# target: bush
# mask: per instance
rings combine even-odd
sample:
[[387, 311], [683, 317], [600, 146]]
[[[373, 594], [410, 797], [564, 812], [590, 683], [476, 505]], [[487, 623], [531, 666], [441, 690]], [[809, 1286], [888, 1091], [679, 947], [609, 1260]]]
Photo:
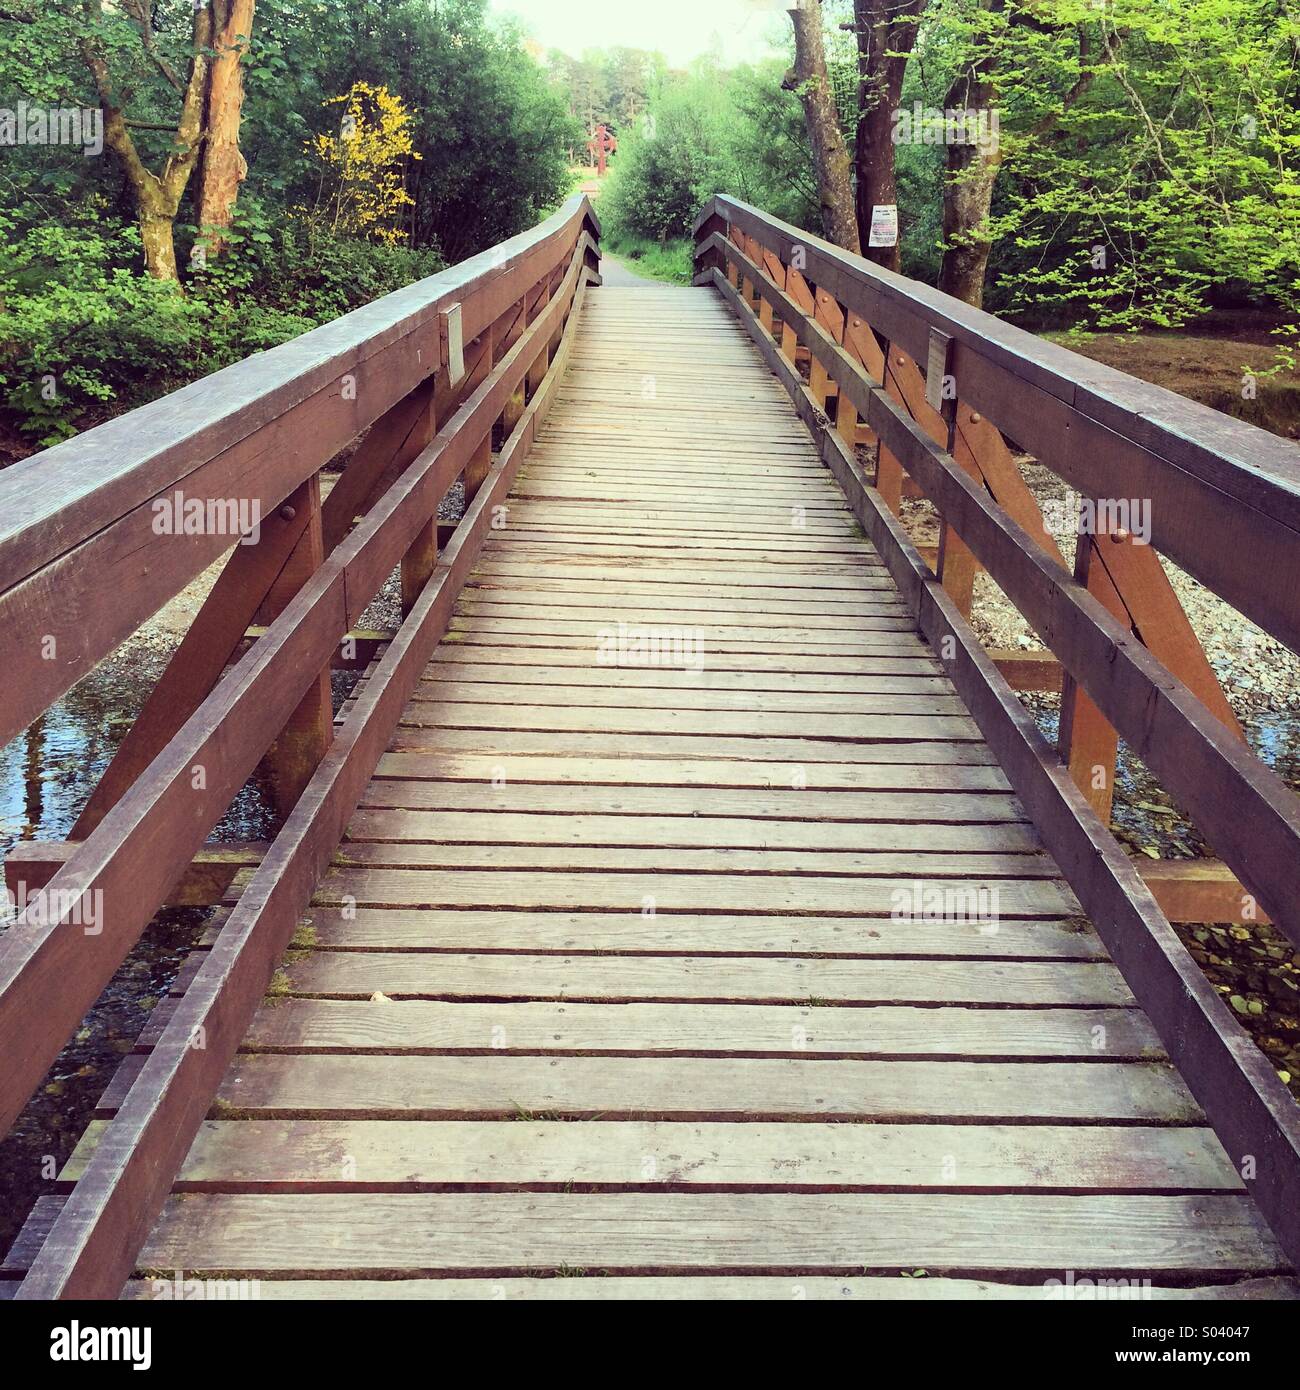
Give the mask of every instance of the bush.
[[271, 233], [253, 213], [236, 224], [230, 252], [209, 269], [194, 269], [186, 289], [139, 274], [139, 237], [133, 227], [39, 226], [28, 231], [0, 260], [0, 382], [9, 419], [39, 446], [54, 444], [101, 418], [144, 403], [251, 354], [279, 344], [438, 269], [438, 255], [313, 233], [303, 223], [292, 220]]
[[782, 88], [779, 62], [724, 71], [703, 59], [687, 74], [668, 77], [651, 97], [649, 109], [631, 129], [619, 131], [620, 146], [599, 205], [610, 229], [630, 238], [660, 241], [686, 237], [702, 203], [716, 192], [729, 192], [799, 226], [816, 226], [820, 217], [818, 196], [807, 145], [802, 110], [796, 97]]
[[664, 242], [631, 236], [617, 229], [602, 237], [602, 249], [629, 262], [636, 272], [650, 278], [680, 285], [690, 285], [693, 273], [693, 244], [689, 239], [675, 238]]

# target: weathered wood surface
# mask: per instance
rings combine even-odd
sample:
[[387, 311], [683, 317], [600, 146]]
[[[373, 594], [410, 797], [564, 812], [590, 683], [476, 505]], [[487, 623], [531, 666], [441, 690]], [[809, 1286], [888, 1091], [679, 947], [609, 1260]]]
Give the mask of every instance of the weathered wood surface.
[[[271, 1296], [635, 1296], [806, 1297], [1048, 1297], [1065, 1272], [1153, 1280], [1152, 1297], [1296, 1297], [1286, 1259], [1052, 862], [911, 618], [870, 632], [871, 610], [896, 612], [892, 587], [778, 388], [718, 300], [705, 291], [599, 289], [589, 296], [557, 402], [439, 651], [429, 664], [265, 1003], [256, 1015], [125, 1292], [144, 1297], [154, 1270], [265, 1278]], [[618, 640], [658, 629], [698, 671], [618, 655]], [[108, 1122], [167, 1024], [165, 1005], [100, 1106]], [[20, 1273], [59, 1198], [42, 1204], [8, 1266]], [[111, 1123], [87, 1136], [64, 1181], [112, 1131]], [[599, 1269], [600, 1281], [544, 1277]], [[920, 1266], [941, 1278], [899, 1279]]]
[[[1020, 795], [1024, 797], [1047, 846], [1062, 860], [1083, 903], [1097, 916], [1099, 932], [1210, 1116], [1290, 1259], [1300, 1262], [1300, 1215], [1292, 1196], [1300, 1177], [1300, 1121], [1290, 1095], [1177, 939], [1132, 862], [1103, 827], [1062, 765], [1051, 755], [1035, 725], [898, 523], [891, 500], [867, 484], [862, 466], [830, 427], [813, 391], [791, 367], [782, 348], [730, 282], [714, 270], [711, 277], [816, 438], [821, 453], [917, 617], [920, 631], [944, 653], [946, 666]], [[796, 321], [830, 363], [842, 385], [860, 398], [870, 418], [903, 452], [919, 443], [914, 427], [823, 333], [800, 316]], [[975, 489], [943, 450], [923, 441], [922, 453], [997, 527], [1008, 519]], [[1222, 803], [1242, 824], [1259, 823], [1248, 798], [1223, 795]], [[1003, 544], [1022, 559], [1036, 547], [1013, 526], [1003, 533]], [[781, 313], [799, 315], [770, 282], [762, 291], [777, 297]], [[1167, 677], [1149, 684], [1156, 703], [1165, 696]], [[1186, 690], [1194, 724], [1204, 707]], [[1062, 593], [1059, 576], [1047, 574], [1048, 587]], [[1218, 749], [1213, 718], [1205, 738]], [[1260, 778], [1272, 776], [1256, 763]]]
[[0, 502], [0, 662], [25, 676], [0, 685], [0, 740], [11, 738], [230, 546], [232, 537], [212, 531], [161, 538], [154, 532], [154, 498], [244, 499], [267, 518], [298, 485], [439, 367], [438, 314], [451, 302], [463, 303], [466, 335], [475, 335], [544, 274], [567, 262], [577, 234], [599, 226], [587, 200], [578, 194], [546, 221], [491, 250], [382, 298], [280, 346], [246, 359], [4, 470]]

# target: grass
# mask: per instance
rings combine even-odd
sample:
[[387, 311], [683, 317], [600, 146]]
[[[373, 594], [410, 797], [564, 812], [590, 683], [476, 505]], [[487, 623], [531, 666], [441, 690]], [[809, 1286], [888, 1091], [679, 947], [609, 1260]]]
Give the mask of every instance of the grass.
[[689, 285], [692, 275], [692, 245], [686, 238], [671, 239], [662, 244], [654, 239], [636, 237], [609, 230], [602, 236], [602, 248], [627, 262], [635, 272], [650, 278], [678, 285]]

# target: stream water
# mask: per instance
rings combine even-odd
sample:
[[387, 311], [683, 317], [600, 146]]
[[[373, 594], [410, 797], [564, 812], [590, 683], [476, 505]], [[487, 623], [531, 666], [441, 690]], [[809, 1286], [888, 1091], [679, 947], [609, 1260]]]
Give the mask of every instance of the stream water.
[[[6, 1252], [36, 1198], [52, 1189], [51, 1180], [72, 1150], [122, 1056], [130, 1051], [150, 1012], [163, 997], [210, 916], [209, 909], [167, 909], [154, 918], [0, 1145], [0, 1250]], [[17, 840], [64, 840], [81, 808], [165, 664], [165, 655], [144, 653], [130, 666], [120, 660], [105, 664], [82, 681], [19, 738], [0, 750], [0, 860]], [[212, 838], [265, 840], [273, 831], [268, 801], [256, 782], [240, 792]], [[6, 901], [6, 920], [13, 917]]]

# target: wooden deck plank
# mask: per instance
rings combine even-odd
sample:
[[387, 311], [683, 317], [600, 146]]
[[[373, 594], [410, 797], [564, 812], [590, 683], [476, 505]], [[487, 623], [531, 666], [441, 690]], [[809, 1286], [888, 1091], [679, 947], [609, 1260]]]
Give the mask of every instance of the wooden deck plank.
[[[473, 654], [460, 649], [455, 654], [466, 659], [458, 662], [442, 661], [430, 667], [420, 691], [433, 694], [446, 685], [532, 685], [595, 688], [608, 693], [629, 689], [649, 699], [648, 692], [669, 690], [672, 694], [655, 696], [661, 703], [700, 693], [740, 693], [762, 699], [774, 694], [805, 694], [820, 700], [831, 694], [852, 697], [887, 694], [951, 694], [951, 685], [938, 672], [902, 670], [849, 674], [733, 672], [708, 669], [696, 672], [649, 667], [530, 665], [473, 660]], [[493, 691], [493, 698], [508, 698], [523, 692]]]
[[901, 961], [836, 959], [620, 956], [501, 953], [466, 954], [386, 951], [314, 951], [284, 967], [283, 988], [295, 995], [368, 1000], [377, 990], [393, 999], [454, 999], [458, 998], [787, 1002], [815, 999], [820, 1003], [863, 1005], [899, 1002], [1034, 1005], [1129, 1005], [1133, 999], [1114, 965], [1101, 962]]
[[805, 849], [786, 853], [762, 850], [718, 849], [575, 847], [563, 845], [523, 846], [516, 844], [432, 844], [402, 840], [370, 841], [351, 839], [341, 847], [335, 863], [365, 867], [522, 870], [579, 872], [754, 873], [792, 875], [914, 876], [923, 882], [935, 878], [1060, 878], [1055, 862], [1043, 855], [934, 854], [917, 851], [855, 853], [850, 851], [821, 852]]
[[[269, 1301], [367, 1300], [650, 1301], [945, 1301], [1062, 1301], [1065, 1286], [1001, 1283], [991, 1280], [899, 1277], [857, 1278], [743, 1276], [609, 1277], [590, 1272], [588, 1277], [494, 1278], [363, 1280], [352, 1279], [260, 1280], [256, 1297]], [[1092, 1283], [1077, 1286], [1073, 1299], [1124, 1296], [1161, 1301], [1274, 1301], [1300, 1298], [1300, 1282], [1287, 1278], [1249, 1278], [1230, 1284], [1183, 1287], [1147, 1282], [1129, 1291], [1117, 1284], [1115, 1294]], [[176, 1295], [172, 1279], [131, 1281], [123, 1297], [135, 1300]]]
[[346, 1273], [598, 1268], [623, 1271], [673, 1269], [884, 1269], [922, 1265], [954, 1270], [1107, 1270], [1285, 1272], [1283, 1257], [1251, 1201], [1240, 1196], [1098, 1196], [875, 1194], [869, 1203], [851, 1194], [698, 1194], [412, 1193], [221, 1194], [195, 1193], [171, 1198], [140, 1259], [144, 1269]]
[[455, 703], [448, 701], [413, 701], [405, 709], [405, 720], [454, 728], [547, 728], [558, 733], [581, 733], [593, 729], [618, 734], [652, 734], [659, 733], [740, 735], [760, 739], [767, 733], [786, 738], [980, 739], [974, 720], [964, 714], [784, 714], [758, 710], [666, 709], [592, 709], [581, 706], [516, 705]]
[[1137, 1010], [1122, 1008], [850, 1007], [764, 1004], [520, 1002], [514, 1004], [424, 1001], [366, 1002], [291, 998], [274, 999], [257, 1014], [247, 1036], [247, 1046], [256, 1050], [394, 1052], [489, 1051], [787, 1055], [804, 1053], [852, 1057], [931, 1057], [1143, 1060], [1163, 1056], [1152, 1027]]
[[[1153, 1281], [1152, 1298], [1300, 1296], [1254, 1204], [1074, 899], [776, 383], [722, 305], [707, 293], [666, 289], [591, 294], [556, 405], [421, 682], [188, 1158], [139, 1268], [258, 1277], [273, 1297], [1046, 1297], [1066, 1269]], [[622, 625], [691, 639], [678, 666], [600, 647]], [[142, 1057], [129, 1057], [99, 1106], [110, 1117]], [[70, 1181], [103, 1130], [94, 1129], [63, 1176]], [[146, 1053], [161, 1024], [151, 1019], [136, 1048]], [[942, 1278], [898, 1279], [921, 1266]]]
[[937, 740], [844, 742], [835, 740], [727, 737], [696, 735], [661, 735], [650, 741], [637, 735], [595, 731], [562, 732], [529, 730], [452, 729], [411, 725], [399, 727], [390, 744], [390, 751], [480, 752], [556, 756], [635, 754], [639, 759], [704, 757], [762, 764], [796, 763], [806, 767], [816, 764], [942, 764], [952, 766], [994, 766], [988, 746], [972, 741], [956, 743]]
[[[872, 1121], [948, 1121], [1190, 1124], [1204, 1118], [1181, 1079], [1165, 1062], [1087, 1062], [878, 1061], [807, 1057], [734, 1060], [702, 1057], [621, 1057], [615, 1069], [607, 1057], [535, 1056], [497, 1052], [491, 1055], [416, 1055], [243, 1053], [236, 1058], [217, 1095], [215, 1114], [250, 1118], [509, 1119], [523, 1117], [615, 1120], [625, 1118], [741, 1120], [826, 1118]], [[99, 1114], [111, 1114], [141, 1058], [128, 1056], [101, 1101]]]
[[[795, 635], [781, 640], [691, 634], [692, 648], [710, 662], [719, 654], [770, 655], [804, 659], [872, 657], [881, 654], [892, 656], [927, 655], [929, 650], [913, 635], [904, 631], [875, 632], [864, 630], [857, 640], [828, 643]], [[572, 632], [531, 631], [527, 624], [505, 620], [499, 621], [456, 619], [444, 640], [469, 647], [560, 648], [580, 649], [590, 654], [598, 650], [599, 625], [580, 625]]]
[[850, 918], [770, 916], [670, 915], [487, 911], [451, 911], [423, 908], [333, 908], [317, 905], [303, 919], [313, 945], [318, 949], [638, 953], [658, 955], [813, 955], [862, 957], [1097, 960], [1105, 957], [1097, 935], [1079, 920], [1022, 919], [990, 925], [958, 922], [899, 922]]
[[[178, 1177], [178, 1191], [426, 1191], [456, 1185], [490, 1188], [563, 1187], [566, 1183], [622, 1188], [664, 1187], [885, 1190], [890, 1188], [1172, 1192], [1241, 1190], [1243, 1184], [1209, 1128], [1004, 1125], [749, 1123], [738, 1140], [736, 1125], [727, 1123], [414, 1121], [211, 1120], [204, 1122]], [[109, 1122], [93, 1123], [59, 1175], [63, 1191], [76, 1181]]]
[[[699, 788], [526, 785], [507, 782], [499, 785], [378, 778], [370, 784], [361, 803], [367, 807], [401, 807], [410, 809], [482, 811], [488, 804], [497, 811], [710, 817], [895, 823], [990, 824], [1025, 821], [1024, 810], [1012, 796], [988, 793], [820, 790], [815, 786], [819, 764], [810, 764], [805, 777], [814, 785], [781, 787], [776, 776], [768, 788]], [[927, 832], [917, 831], [918, 846], [924, 846]], [[789, 781], [804, 780], [791, 773]]]
[[[638, 759], [505, 754], [443, 754], [393, 750], [382, 757], [376, 771], [377, 777], [408, 781], [432, 780], [489, 783], [505, 781], [547, 785], [574, 783], [590, 785], [769, 789], [779, 777], [769, 764], [659, 758]], [[888, 763], [839, 766], [828, 764], [805, 776], [807, 786], [823, 790], [971, 792], [1009, 794], [1010, 787], [1000, 769], [987, 766]], [[426, 717], [418, 709], [412, 718]]]
[[900, 912], [939, 920], [999, 920], [1011, 917], [1058, 917], [1079, 911], [1075, 897], [1062, 881], [964, 878], [936, 880], [933, 895], [916, 879], [833, 876], [786, 877], [761, 875], [574, 872], [562, 874], [464, 870], [436, 872], [382, 868], [353, 868], [346, 865], [329, 869], [318, 887], [315, 902], [379, 906], [510, 907], [540, 910], [575, 909], [669, 912], [724, 911], [854, 914], [893, 917]]
[[[662, 711], [669, 699], [677, 712], [690, 710], [739, 712], [756, 715], [784, 713], [802, 715], [837, 713], [853, 716], [887, 715], [962, 716], [966, 711], [953, 693], [911, 691], [828, 693], [812, 691], [782, 692], [738, 690], [693, 690], [684, 685], [674, 690], [670, 698], [660, 690], [643, 691], [633, 686], [605, 687], [555, 684], [513, 694], [526, 696], [528, 710], [553, 705], [584, 709], [597, 707]], [[489, 705], [503, 697], [498, 684], [465, 680], [424, 682], [415, 690], [414, 703]]]
[[1016, 823], [928, 825], [924, 832], [924, 851], [917, 851], [918, 831], [909, 823], [872, 823], [869, 827], [841, 822], [684, 816], [628, 816], [573, 813], [560, 815], [486, 810], [431, 811], [373, 808], [358, 810], [348, 829], [351, 840], [392, 840], [411, 844], [426, 843], [483, 844], [502, 846], [562, 844], [622, 847], [650, 846], [707, 849], [820, 850], [824, 852], [955, 854], [1036, 854], [1038, 844], [1026, 825]]

